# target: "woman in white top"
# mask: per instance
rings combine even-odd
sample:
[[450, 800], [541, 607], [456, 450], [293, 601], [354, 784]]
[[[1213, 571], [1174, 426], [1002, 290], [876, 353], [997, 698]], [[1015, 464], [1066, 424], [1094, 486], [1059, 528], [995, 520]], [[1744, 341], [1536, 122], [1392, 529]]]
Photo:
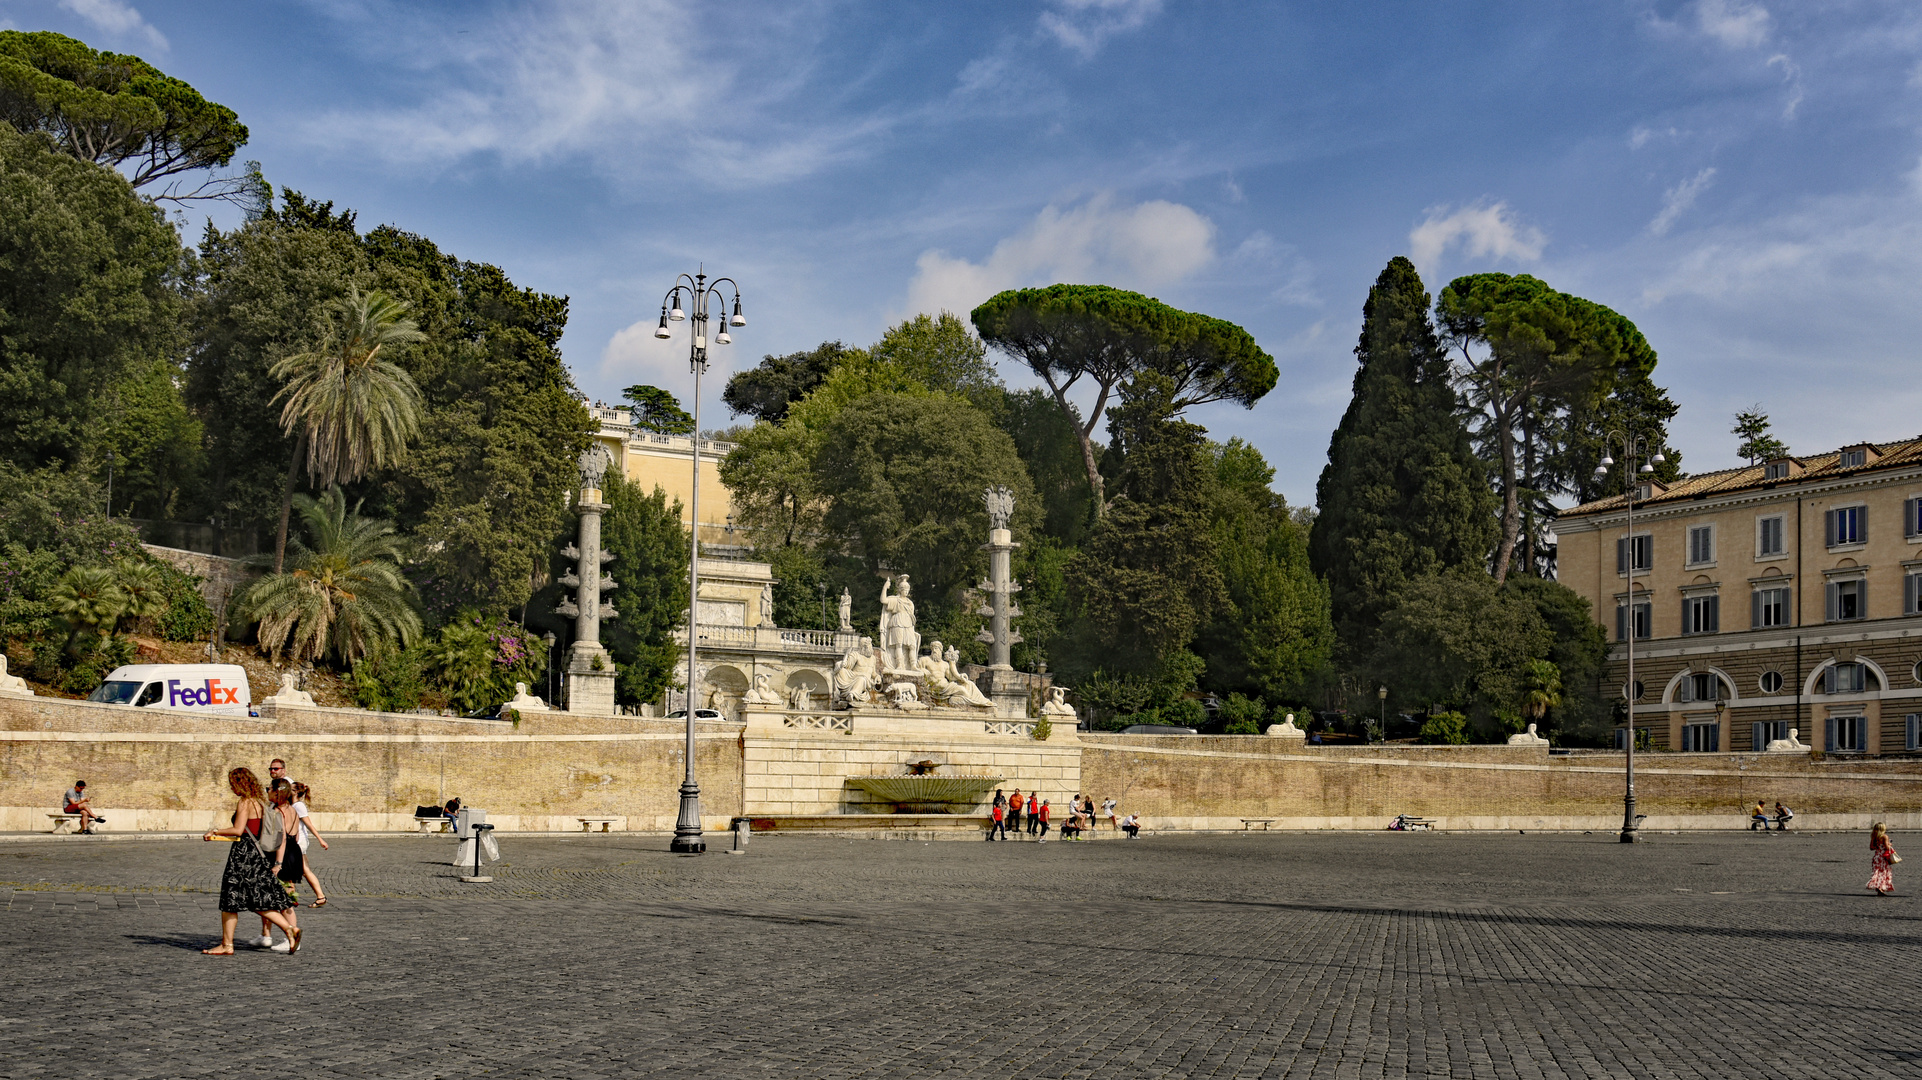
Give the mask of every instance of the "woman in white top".
[[[328, 849], [327, 843], [319, 834], [310, 817], [306, 800], [310, 797], [310, 790], [306, 784], [297, 782], [293, 785], [296, 799], [292, 805], [299, 822], [298, 842], [304, 856], [310, 851], [316, 842], [323, 850]], [[327, 898], [319, 880], [315, 874], [310, 859], [303, 859], [303, 877], [306, 883], [314, 892], [317, 898], [313, 905], [316, 909], [327, 904]]]
[[1109, 821], [1112, 829], [1120, 828], [1117, 816], [1117, 801], [1110, 797], [1105, 799], [1102, 805], [1102, 811]]

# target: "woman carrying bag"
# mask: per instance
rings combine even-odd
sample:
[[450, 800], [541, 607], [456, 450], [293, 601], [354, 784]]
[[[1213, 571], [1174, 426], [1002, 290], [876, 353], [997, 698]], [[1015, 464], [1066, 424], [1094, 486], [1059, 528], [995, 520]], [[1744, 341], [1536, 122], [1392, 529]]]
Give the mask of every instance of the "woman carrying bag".
[[275, 867], [288, 841], [283, 818], [277, 809], [270, 807], [257, 777], [246, 767], [233, 768], [228, 774], [230, 788], [238, 799], [230, 827], [205, 832], [203, 842], [226, 836], [234, 839], [222, 877], [219, 904], [223, 940], [217, 947], [201, 950], [206, 955], [232, 955], [239, 911], [254, 911], [287, 934], [290, 953], [299, 949], [300, 931], [286, 912], [295, 905], [275, 877]]

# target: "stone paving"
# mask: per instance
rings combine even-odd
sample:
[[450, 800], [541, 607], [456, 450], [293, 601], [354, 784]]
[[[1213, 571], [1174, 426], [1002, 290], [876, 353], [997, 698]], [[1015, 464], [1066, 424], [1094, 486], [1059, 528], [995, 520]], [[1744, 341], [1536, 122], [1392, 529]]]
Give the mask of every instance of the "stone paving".
[[1922, 903], [1869, 895], [1863, 835], [1679, 835], [1628, 848], [1605, 835], [1368, 834], [1170, 835], [1079, 844], [893, 842], [757, 836], [748, 855], [670, 856], [662, 836], [504, 837], [492, 885], [458, 883], [448, 839], [341, 837], [315, 860], [333, 903], [300, 912], [307, 943], [296, 957], [246, 949], [224, 960], [197, 954], [218, 935], [214, 900], [225, 846], [183, 840], [0, 844], [0, 1077], [533, 1077], [672, 1076], [1055, 1077], [1917, 1077], [1922, 1063]]

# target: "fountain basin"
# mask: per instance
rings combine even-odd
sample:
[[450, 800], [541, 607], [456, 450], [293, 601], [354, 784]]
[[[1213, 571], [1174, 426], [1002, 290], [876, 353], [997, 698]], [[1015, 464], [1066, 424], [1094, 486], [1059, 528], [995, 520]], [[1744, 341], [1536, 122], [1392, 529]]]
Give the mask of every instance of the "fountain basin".
[[954, 814], [968, 812], [978, 805], [984, 793], [1005, 781], [1001, 776], [952, 775], [895, 775], [880, 776], [849, 776], [847, 780], [881, 801], [894, 804], [896, 814]]

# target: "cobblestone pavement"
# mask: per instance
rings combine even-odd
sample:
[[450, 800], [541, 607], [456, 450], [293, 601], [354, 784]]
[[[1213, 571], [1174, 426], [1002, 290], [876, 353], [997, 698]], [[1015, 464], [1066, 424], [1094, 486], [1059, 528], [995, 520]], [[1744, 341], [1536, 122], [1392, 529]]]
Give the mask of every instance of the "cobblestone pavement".
[[448, 839], [341, 837], [315, 860], [333, 902], [299, 913], [307, 942], [296, 957], [248, 949], [223, 960], [196, 953], [217, 935], [216, 893], [225, 846], [189, 841], [0, 845], [0, 1077], [533, 1077], [672, 1076], [1057, 1077], [1917, 1077], [1922, 1065], [1922, 903], [1867, 894], [1867, 842], [1861, 835], [1687, 835], [1624, 847], [1606, 835], [1371, 834], [1163, 836], [1080, 844], [894, 842], [757, 836], [747, 856], [672, 857], [662, 837], [504, 838], [492, 885], [458, 883]]

